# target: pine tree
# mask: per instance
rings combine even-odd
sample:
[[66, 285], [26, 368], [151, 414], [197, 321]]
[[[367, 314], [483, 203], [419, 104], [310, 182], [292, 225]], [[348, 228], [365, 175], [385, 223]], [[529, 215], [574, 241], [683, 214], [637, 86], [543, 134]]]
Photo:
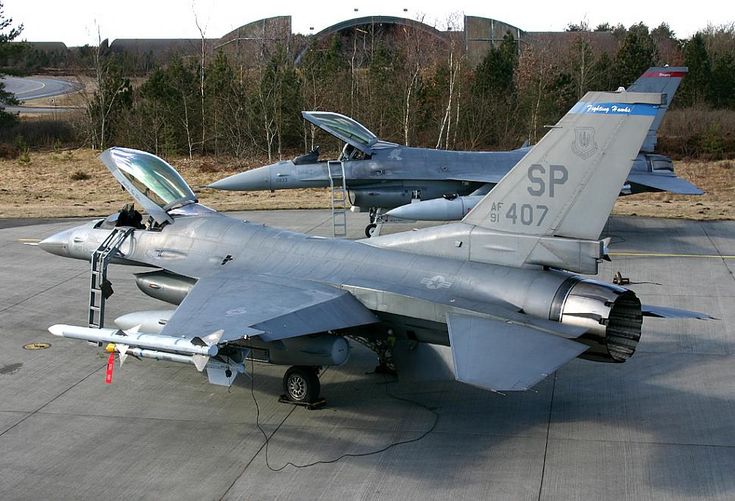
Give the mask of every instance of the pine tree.
[[697, 33], [684, 45], [684, 63], [688, 68], [688, 75], [682, 82], [679, 100], [680, 105], [685, 106], [689, 106], [704, 102], [708, 99], [710, 92], [710, 84], [712, 77], [712, 70], [709, 56], [704, 37], [702, 33]]
[[[4, 4], [0, 0], [0, 54], [6, 55], [10, 49], [10, 42], [19, 36], [24, 28], [22, 24], [12, 28], [13, 20], [4, 16]], [[0, 81], [0, 126], [7, 125], [17, 120], [15, 116], [4, 111], [4, 106], [17, 104], [18, 102], [13, 94], [6, 91], [4, 83]], [[4, 75], [0, 74], [0, 78]]]
[[615, 63], [616, 73], [618, 80], [617, 84], [626, 87], [633, 83], [646, 69], [656, 64], [657, 56], [657, 50], [655, 42], [650, 34], [647, 26], [641, 22], [630, 27], [623, 41], [615, 59]]
[[715, 59], [711, 73], [710, 88], [710, 101], [713, 106], [717, 108], [726, 108], [735, 109], [735, 57], [731, 54], [723, 54]]

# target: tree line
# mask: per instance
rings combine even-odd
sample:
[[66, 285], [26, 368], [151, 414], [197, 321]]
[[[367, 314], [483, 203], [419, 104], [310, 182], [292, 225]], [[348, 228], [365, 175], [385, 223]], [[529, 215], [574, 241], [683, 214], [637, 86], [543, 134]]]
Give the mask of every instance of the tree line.
[[[321, 145], [329, 150], [338, 144], [300, 119], [302, 109], [335, 111], [355, 118], [383, 139], [408, 145], [454, 149], [503, 149], [517, 147], [527, 141], [534, 143], [588, 90], [610, 90], [629, 85], [648, 67], [657, 65], [688, 66], [689, 71], [675, 99], [674, 109], [735, 110], [735, 26], [708, 27], [686, 40], [679, 40], [666, 24], [651, 30], [642, 22], [629, 27], [601, 25], [593, 30], [585, 25], [570, 25], [563, 46], [517, 41], [510, 32], [490, 49], [479, 64], [470, 65], [461, 42], [451, 38], [444, 44], [415, 29], [402, 27], [383, 32], [339, 33], [326, 40], [314, 40], [297, 65], [288, 47], [277, 44], [259, 51], [254, 60], [244, 61], [236, 54], [221, 51], [196, 57], [176, 58], [135, 81], [123, 56], [96, 48], [86, 57], [97, 88], [87, 99], [85, 118], [78, 123], [81, 142], [98, 149], [115, 144], [135, 147], [161, 154], [255, 156], [267, 155], [271, 161]], [[690, 153], [720, 156], [735, 153], [733, 132], [714, 122], [686, 139]], [[613, 50], [596, 42], [595, 32], [608, 32], [614, 43]]]

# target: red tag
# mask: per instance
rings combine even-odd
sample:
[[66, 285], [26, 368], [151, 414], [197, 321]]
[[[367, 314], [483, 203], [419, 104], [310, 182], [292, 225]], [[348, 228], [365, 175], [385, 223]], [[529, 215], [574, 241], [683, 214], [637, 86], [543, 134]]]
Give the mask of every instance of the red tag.
[[113, 351], [109, 356], [106, 370], [106, 374], [105, 383], [107, 384], [111, 384], [112, 380], [114, 365], [114, 364], [115, 355]]

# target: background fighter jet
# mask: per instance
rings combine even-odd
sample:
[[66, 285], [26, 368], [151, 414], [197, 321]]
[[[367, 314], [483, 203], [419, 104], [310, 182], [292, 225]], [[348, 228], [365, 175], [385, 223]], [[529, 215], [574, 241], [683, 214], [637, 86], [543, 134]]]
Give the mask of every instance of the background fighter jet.
[[[352, 119], [336, 113], [311, 111], [302, 113], [305, 119], [346, 143], [337, 166], [318, 160], [318, 151], [294, 159], [246, 171], [215, 182], [209, 187], [226, 190], [268, 190], [330, 186], [330, 176], [336, 175], [341, 182], [342, 168], [352, 206], [370, 210], [370, 223], [366, 229], [366, 236], [370, 236], [382, 211], [410, 204], [390, 214], [406, 219], [459, 220], [531, 149], [526, 146], [512, 151], [492, 152], [452, 151], [406, 147], [380, 140], [364, 126]], [[664, 94], [666, 101], [659, 109], [621, 190], [621, 195], [649, 191], [668, 191], [681, 194], [702, 194], [701, 190], [675, 175], [671, 159], [653, 153], [656, 142], [656, 131], [687, 68], [649, 68], [628, 90], [640, 92], [656, 92]], [[435, 199], [433, 203], [417, 202]], [[580, 144], [580, 148], [593, 146]]]
[[[395, 364], [400, 374], [432, 359], [432, 376], [447, 374], [462, 382], [495, 391], [526, 390], [576, 356], [596, 361], [623, 362], [633, 354], [641, 334], [643, 316], [708, 318], [700, 313], [643, 305], [631, 290], [576, 275], [596, 273], [599, 261], [606, 256], [606, 244], [598, 237], [660, 105], [660, 93], [588, 93], [461, 222], [359, 241], [317, 238], [233, 219], [198, 204], [195, 195], [170, 165], [148, 153], [118, 148], [109, 149], [100, 157], [116, 178], [151, 215], [146, 226], [135, 222], [138, 218], [118, 214], [53, 235], [38, 244], [47, 252], [93, 262], [89, 327], [55, 325], [49, 329], [55, 335], [105, 343], [124, 360], [127, 355], [193, 364], [216, 384], [230, 385], [246, 368], [247, 359], [293, 366], [284, 375], [284, 391], [293, 401], [312, 402], [319, 396], [318, 368], [345, 363], [350, 349], [345, 337], [351, 336], [374, 348], [385, 365]], [[103, 306], [106, 263], [113, 258], [118, 262], [158, 268], [136, 275], [143, 292], [179, 306], [174, 310], [130, 313], [116, 320], [117, 328], [103, 328], [98, 313]], [[388, 336], [399, 338], [394, 360], [382, 349]]]

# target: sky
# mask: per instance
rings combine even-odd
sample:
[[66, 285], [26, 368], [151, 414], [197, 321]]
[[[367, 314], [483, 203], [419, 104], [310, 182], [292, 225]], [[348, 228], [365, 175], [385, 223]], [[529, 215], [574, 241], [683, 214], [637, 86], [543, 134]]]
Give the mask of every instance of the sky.
[[463, 15], [481, 16], [503, 21], [526, 31], [562, 31], [570, 23], [585, 21], [592, 27], [604, 22], [614, 25], [620, 23], [626, 26], [642, 21], [652, 28], [666, 21], [679, 38], [687, 38], [709, 24], [719, 25], [735, 23], [735, 0], [699, 0], [695, 2], [664, 2], [632, 0], [583, 1], [579, 0], [515, 1], [495, 2], [488, 0], [419, 1], [399, 0], [342, 0], [335, 2], [280, 0], [274, 1], [220, 0], [2, 0], [4, 15], [25, 26], [20, 38], [29, 41], [61, 41], [69, 46], [96, 45], [98, 28], [102, 39], [131, 38], [199, 38], [194, 13], [208, 38], [219, 38], [237, 27], [262, 18], [281, 15], [291, 15], [293, 30], [298, 33], [317, 32], [341, 20], [372, 15], [389, 15], [418, 19], [445, 30], [448, 20], [454, 19], [454, 25], [461, 28]]

